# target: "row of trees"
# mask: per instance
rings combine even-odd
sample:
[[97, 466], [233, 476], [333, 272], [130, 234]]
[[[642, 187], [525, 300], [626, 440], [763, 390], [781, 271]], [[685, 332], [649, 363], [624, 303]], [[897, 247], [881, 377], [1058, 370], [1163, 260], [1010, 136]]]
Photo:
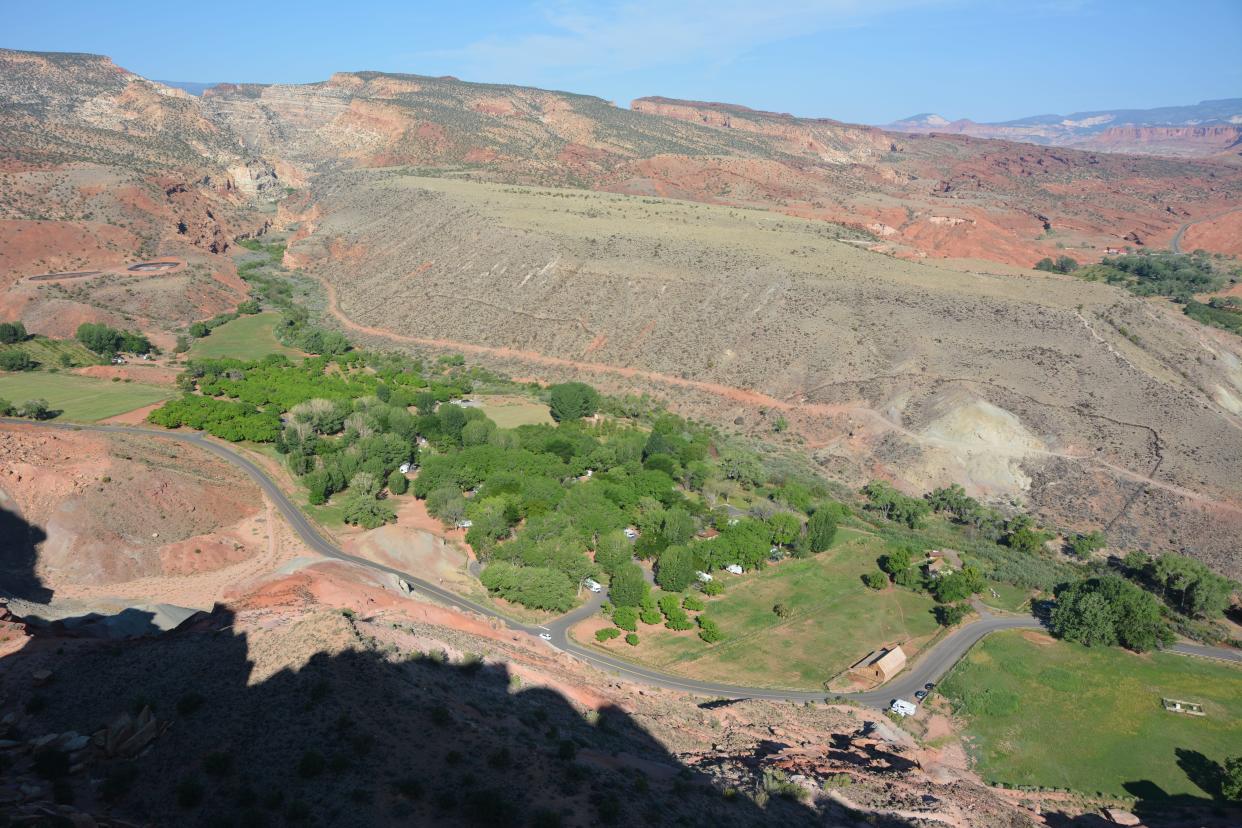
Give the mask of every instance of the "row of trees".
[[0, 416], [22, 417], [37, 420], [49, 419], [55, 414], [47, 400], [39, 398], [31, 399], [15, 404], [0, 397]]
[[152, 349], [149, 340], [140, 333], [114, 329], [104, 324], [94, 323], [84, 323], [76, 330], [75, 337], [87, 349], [104, 356], [110, 357], [120, 353], [149, 353]]

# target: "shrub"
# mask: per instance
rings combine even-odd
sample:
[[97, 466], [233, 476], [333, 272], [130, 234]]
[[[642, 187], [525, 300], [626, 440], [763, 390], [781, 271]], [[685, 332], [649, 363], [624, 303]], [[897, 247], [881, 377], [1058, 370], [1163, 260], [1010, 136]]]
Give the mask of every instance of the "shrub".
[[864, 584], [871, 589], [878, 590], [884, 589], [888, 583], [888, 579], [883, 572], [875, 571], [871, 571], [862, 576]]
[[617, 628], [631, 632], [637, 632], [638, 611], [636, 607], [622, 606], [615, 609], [612, 616], [612, 619]]
[[637, 646], [639, 643], [639, 637], [636, 632], [631, 632], [625, 636], [625, 640], [628, 645], [633, 646]]
[[601, 643], [619, 637], [622, 631], [615, 627], [606, 627], [596, 631], [595, 636], [596, 640]]
[[0, 351], [0, 370], [14, 372], [33, 370], [39, 364], [23, 351], [19, 350], [8, 350], [6, 351]]
[[696, 619], [699, 627], [698, 635], [704, 641], [708, 643], [713, 643], [721, 640], [725, 637], [715, 621], [705, 615], [701, 615]]
[[405, 475], [398, 470], [394, 470], [389, 476], [387, 482], [388, 491], [395, 495], [404, 495], [408, 489], [408, 480]]
[[685, 596], [682, 604], [683, 608], [690, 611], [700, 611], [704, 610], [706, 605], [702, 598], [691, 594]]
[[723, 594], [725, 590], [724, 585], [718, 581], [706, 582], [702, 587], [703, 593], [708, 596], [717, 596]]

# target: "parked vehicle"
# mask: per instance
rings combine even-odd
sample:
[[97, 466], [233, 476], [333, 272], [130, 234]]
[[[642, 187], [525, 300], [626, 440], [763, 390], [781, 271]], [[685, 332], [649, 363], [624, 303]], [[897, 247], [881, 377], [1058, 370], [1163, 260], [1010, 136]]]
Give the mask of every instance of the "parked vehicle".
[[593, 579], [588, 578], [583, 581], [583, 585], [590, 591], [594, 593], [599, 593], [602, 589], [602, 585]]

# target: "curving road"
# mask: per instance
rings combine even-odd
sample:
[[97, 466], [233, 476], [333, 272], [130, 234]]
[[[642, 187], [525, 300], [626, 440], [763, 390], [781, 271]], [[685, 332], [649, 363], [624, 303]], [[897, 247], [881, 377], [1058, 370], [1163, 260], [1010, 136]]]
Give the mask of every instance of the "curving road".
[[1238, 208], [1232, 208], [1221, 213], [1205, 217], [1187, 222], [1181, 225], [1171, 240], [1170, 246], [1171, 252], [1178, 254], [1182, 253], [1181, 244], [1185, 233], [1192, 225], [1208, 221], [1213, 221], [1238, 211]]
[[[595, 593], [584, 605], [544, 625], [525, 624], [455, 594], [410, 573], [346, 553], [326, 539], [262, 468], [228, 445], [206, 438], [202, 433], [167, 431], [129, 426], [42, 422], [0, 417], [0, 423], [70, 430], [87, 430], [175, 440], [203, 449], [241, 468], [259, 485], [307, 546], [327, 558], [341, 560], [402, 578], [419, 592], [424, 593], [449, 606], [502, 622], [508, 629], [531, 635], [550, 634], [552, 646], [623, 680], [705, 696], [797, 701], [823, 700], [828, 694], [824, 691], [798, 691], [737, 686], [678, 677], [604, 654], [576, 643], [567, 634], [573, 625], [597, 612], [605, 596]], [[1037, 628], [1042, 624], [1033, 617], [1004, 617], [987, 615], [949, 634], [897, 678], [876, 691], [838, 695], [869, 707], [886, 708], [894, 698], [909, 698], [926, 683], [938, 681], [974, 644], [995, 630]], [[1180, 654], [1242, 663], [1242, 651], [1187, 644], [1174, 644], [1167, 650]]]

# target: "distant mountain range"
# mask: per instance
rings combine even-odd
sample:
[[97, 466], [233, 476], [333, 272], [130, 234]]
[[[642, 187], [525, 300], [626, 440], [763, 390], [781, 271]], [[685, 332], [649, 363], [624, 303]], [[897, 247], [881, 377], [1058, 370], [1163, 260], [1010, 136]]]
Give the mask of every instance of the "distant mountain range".
[[981, 123], [966, 119], [951, 121], [934, 113], [923, 113], [885, 125], [890, 130], [922, 134], [939, 133], [958, 134], [1112, 152], [1183, 156], [1207, 156], [1242, 152], [1242, 98], [1204, 101], [1193, 105], [1160, 107], [1151, 109], [1125, 109], [1078, 112], [1067, 115], [1046, 114], [997, 123]]

